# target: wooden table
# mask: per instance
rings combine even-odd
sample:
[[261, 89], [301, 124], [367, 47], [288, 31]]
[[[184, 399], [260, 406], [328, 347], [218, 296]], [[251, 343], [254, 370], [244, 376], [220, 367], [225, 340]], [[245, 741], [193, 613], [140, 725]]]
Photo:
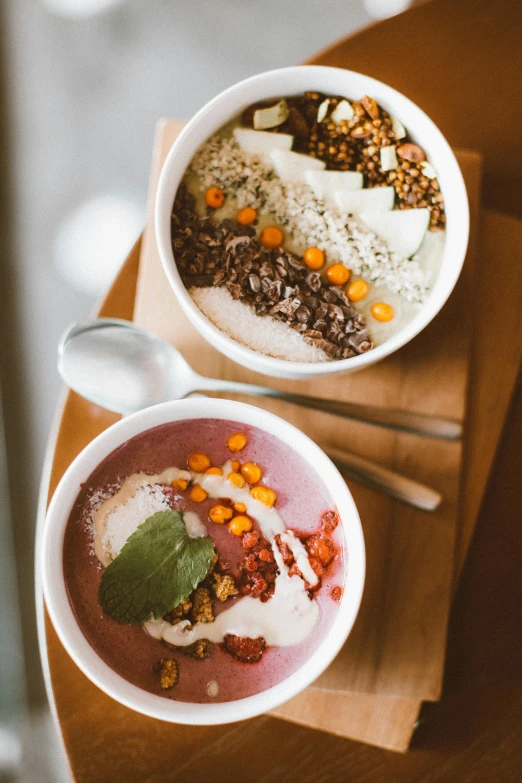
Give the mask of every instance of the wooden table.
[[[319, 783], [336, 780], [388, 782], [431, 781], [489, 783], [522, 779], [522, 685], [520, 677], [520, 571], [522, 548], [519, 523], [522, 494], [522, 419], [520, 415], [522, 387], [519, 382], [452, 614], [445, 687], [442, 702], [424, 707], [410, 754], [401, 756], [264, 717], [243, 724], [215, 728], [199, 747], [196, 730], [181, 726], [170, 764], [155, 762], [153, 737], [144, 737], [140, 746], [128, 744], [115, 726], [99, 715], [99, 734], [67, 743], [69, 735], [63, 725], [67, 753], [77, 781], [119, 781], [118, 757], [132, 758], [137, 781], [229, 781]], [[426, 110], [440, 126], [452, 144], [476, 148], [484, 153], [486, 166], [485, 204], [522, 218], [522, 148], [521, 144], [522, 92], [517, 64], [520, 60], [521, 9], [518, 0], [498, 0], [494, 5], [484, 0], [435, 0], [366, 30], [321, 54], [314, 62], [352, 68], [384, 80], [404, 92]], [[71, 669], [65, 668], [58, 693], [63, 721], [78, 723], [89, 703], [67, 702], [67, 682], [77, 671], [71, 662]], [[42, 606], [39, 596], [40, 638], [45, 669], [46, 659]], [[42, 485], [42, 510], [47, 489], [47, 475]]]

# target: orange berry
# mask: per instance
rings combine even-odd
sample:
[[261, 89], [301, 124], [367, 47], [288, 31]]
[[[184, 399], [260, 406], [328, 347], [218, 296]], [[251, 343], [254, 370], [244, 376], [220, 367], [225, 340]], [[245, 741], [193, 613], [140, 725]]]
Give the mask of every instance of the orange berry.
[[239, 488], [244, 488], [246, 484], [245, 478], [239, 473], [235, 472], [231, 472], [228, 476], [228, 480], [235, 486]]
[[346, 287], [346, 294], [349, 299], [354, 302], [357, 302], [361, 300], [368, 294], [369, 286], [367, 282], [363, 280], [356, 280]]
[[208, 513], [209, 519], [213, 522], [217, 524], [223, 524], [227, 521], [231, 519], [233, 515], [233, 510], [225, 506], [218, 504], [210, 509]]
[[231, 461], [230, 459], [231, 472], [239, 472], [240, 468], [240, 463], [237, 459], [232, 459]]
[[391, 321], [394, 317], [394, 310], [392, 306], [386, 303], [382, 302], [378, 302], [373, 304], [371, 308], [371, 313], [375, 319], [382, 322], [386, 322]]
[[246, 207], [239, 211], [236, 217], [237, 221], [242, 225], [249, 225], [255, 221], [257, 217], [257, 213], [255, 209], [251, 207]]
[[262, 231], [260, 237], [260, 241], [263, 246], [269, 248], [274, 248], [278, 247], [282, 245], [284, 236], [282, 230], [275, 226], [266, 226]]
[[350, 272], [344, 265], [340, 263], [336, 263], [327, 268], [326, 275], [329, 281], [333, 285], [343, 285], [348, 282], [350, 276]]
[[245, 462], [241, 467], [241, 473], [249, 484], [257, 484], [261, 480], [262, 476], [262, 472], [260, 467], [256, 463], [250, 462]]
[[241, 514], [245, 512], [246, 510], [246, 506], [244, 503], [240, 502], [234, 502], [233, 505], [234, 510]]
[[237, 536], [239, 536], [246, 532], [250, 531], [252, 527], [252, 522], [250, 518], [244, 515], [240, 515], [233, 518], [230, 523], [229, 528], [230, 532]]
[[189, 481], [187, 479], [183, 478], [179, 478], [172, 481], [172, 487], [178, 490], [183, 491], [187, 489]]
[[225, 198], [224, 192], [220, 189], [216, 187], [210, 187], [206, 192], [205, 197], [205, 201], [208, 206], [214, 209], [216, 209], [222, 206], [224, 202]]
[[210, 467], [204, 471], [205, 474], [222, 475], [223, 475], [223, 470], [219, 467]]
[[271, 489], [267, 487], [259, 485], [251, 488], [250, 491], [250, 495], [267, 506], [271, 507], [275, 504], [277, 497], [275, 492]]
[[230, 451], [234, 453], [241, 451], [246, 445], [247, 441], [246, 435], [243, 433], [236, 433], [227, 438], [227, 446]]
[[207, 499], [208, 493], [200, 486], [196, 484], [191, 488], [190, 493], [190, 499], [194, 502], [198, 503], [202, 502]]
[[309, 269], [314, 270], [320, 270], [324, 266], [325, 260], [324, 252], [320, 248], [314, 247], [309, 247], [305, 252], [303, 257], [306, 265]]
[[206, 471], [210, 467], [211, 463], [210, 458], [205, 453], [197, 452], [190, 455], [187, 460], [188, 466], [192, 471], [200, 473]]

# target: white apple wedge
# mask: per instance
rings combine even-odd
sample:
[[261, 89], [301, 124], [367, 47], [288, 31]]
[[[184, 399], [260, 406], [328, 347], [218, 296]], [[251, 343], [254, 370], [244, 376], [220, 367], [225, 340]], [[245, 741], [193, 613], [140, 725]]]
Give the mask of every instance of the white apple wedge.
[[330, 203], [334, 204], [334, 193], [340, 191], [350, 191], [363, 189], [363, 176], [361, 172], [343, 171], [334, 171], [318, 170], [316, 171], [307, 171], [304, 176], [305, 182], [310, 186], [317, 197]]
[[336, 191], [334, 195], [334, 199], [338, 209], [341, 214], [348, 214], [357, 216], [364, 212], [370, 213], [370, 214], [389, 211], [393, 209], [395, 194], [394, 188], [386, 186], [352, 191]]
[[304, 182], [305, 172], [313, 170], [320, 170], [325, 169], [326, 163], [310, 156], [290, 151], [275, 149], [270, 154], [270, 158], [277, 174], [283, 182]]
[[265, 156], [269, 156], [273, 150], [290, 150], [293, 143], [293, 135], [241, 128], [234, 128], [234, 136], [236, 141], [242, 150], [253, 155]]
[[390, 251], [394, 252], [402, 258], [409, 258], [419, 250], [428, 229], [430, 218], [430, 210], [426, 208], [404, 210], [395, 210], [388, 212], [361, 212], [360, 217], [375, 234], [385, 241]]

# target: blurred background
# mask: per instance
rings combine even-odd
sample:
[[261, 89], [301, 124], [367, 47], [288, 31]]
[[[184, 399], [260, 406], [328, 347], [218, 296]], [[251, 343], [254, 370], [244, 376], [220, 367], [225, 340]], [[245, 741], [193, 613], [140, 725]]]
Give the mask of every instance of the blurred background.
[[186, 119], [215, 94], [236, 81], [263, 70], [299, 63], [328, 45], [376, 19], [400, 13], [410, 4], [403, 0], [181, 0], [1, 0], [0, 21], [2, 71], [0, 129], [1, 144], [0, 359], [1, 374], [0, 439], [0, 693], [0, 781], [55, 782], [69, 779], [47, 702], [38, 649], [33, 573], [34, 543], [40, 477], [48, 438], [61, 389], [55, 359], [59, 335], [71, 321], [89, 317], [138, 235], [144, 222], [147, 184], [155, 122], [161, 117]]

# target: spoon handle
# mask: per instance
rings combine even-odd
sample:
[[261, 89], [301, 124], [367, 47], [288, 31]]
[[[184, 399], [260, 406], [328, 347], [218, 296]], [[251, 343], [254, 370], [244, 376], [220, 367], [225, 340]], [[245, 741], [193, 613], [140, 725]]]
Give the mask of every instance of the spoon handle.
[[[409, 433], [446, 440], [459, 440], [462, 435], [462, 424], [456, 420], [375, 406], [320, 398], [276, 390], [266, 387], [229, 381], [197, 378], [203, 382], [197, 390], [205, 391], [212, 390], [270, 397], [309, 408], [383, 427]], [[204, 383], [208, 380], [208, 386]]]
[[356, 480], [370, 488], [384, 493], [416, 508], [427, 511], [433, 511], [438, 508], [442, 500], [442, 496], [434, 490], [418, 482], [401, 475], [367, 459], [332, 447], [323, 447], [324, 451], [328, 454], [343, 476]]

